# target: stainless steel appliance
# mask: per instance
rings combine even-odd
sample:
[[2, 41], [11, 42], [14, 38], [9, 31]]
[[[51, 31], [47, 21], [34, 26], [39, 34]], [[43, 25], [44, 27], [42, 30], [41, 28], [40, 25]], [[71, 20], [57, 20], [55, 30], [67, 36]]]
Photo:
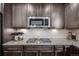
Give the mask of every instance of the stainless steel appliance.
[[28, 17], [28, 25], [27, 23], [28, 27], [50, 27], [50, 18], [48, 17]]

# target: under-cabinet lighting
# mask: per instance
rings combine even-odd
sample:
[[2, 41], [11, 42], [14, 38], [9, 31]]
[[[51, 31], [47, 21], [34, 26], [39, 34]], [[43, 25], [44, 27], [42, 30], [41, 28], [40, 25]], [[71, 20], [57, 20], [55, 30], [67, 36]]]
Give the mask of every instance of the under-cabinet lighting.
[[52, 29], [52, 32], [57, 32], [57, 29]]
[[15, 32], [15, 29], [11, 28], [8, 28], [3, 31], [10, 33]]
[[21, 32], [26, 33], [28, 31], [25, 29], [18, 29], [17, 32]]

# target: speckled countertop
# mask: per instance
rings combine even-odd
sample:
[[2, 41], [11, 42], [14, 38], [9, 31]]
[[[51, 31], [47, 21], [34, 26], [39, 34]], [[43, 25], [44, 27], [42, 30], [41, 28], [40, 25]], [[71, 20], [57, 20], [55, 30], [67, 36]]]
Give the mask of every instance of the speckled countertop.
[[26, 43], [26, 41], [25, 40], [19, 41], [10, 41], [3, 44], [3, 46], [8, 45], [73, 45], [79, 47], [79, 41], [75, 41], [66, 39], [51, 39], [52, 42], [50, 43]]

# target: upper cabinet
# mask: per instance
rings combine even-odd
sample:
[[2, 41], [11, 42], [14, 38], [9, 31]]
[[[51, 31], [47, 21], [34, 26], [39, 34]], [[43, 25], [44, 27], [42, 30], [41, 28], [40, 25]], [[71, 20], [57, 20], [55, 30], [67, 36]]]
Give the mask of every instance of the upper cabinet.
[[50, 4], [50, 12], [51, 24], [53, 28], [64, 28], [64, 4]]
[[50, 4], [41, 4], [41, 8], [40, 6], [41, 10], [41, 15], [44, 17], [50, 17]]
[[51, 28], [63, 28], [64, 26], [64, 4], [56, 4], [42, 3], [30, 3], [26, 4], [12, 4], [12, 27], [27, 27], [27, 23], [28, 17], [50, 17], [50, 22]]
[[15, 4], [17, 3], [10, 4], [4, 3], [6, 4], [0, 4], [0, 10], [1, 12], [3, 10], [2, 6], [4, 5], [4, 18], [7, 19], [4, 23], [8, 22], [6, 23], [8, 24], [4, 26], [7, 27], [17, 27], [15, 28], [22, 27], [20, 28], [24, 27], [23, 28], [25, 27], [26, 29], [27, 25], [28, 17], [31, 17], [29, 16], [34, 17], [50, 17], [50, 22], [51, 28], [68, 28], [66, 29], [70, 28], [69, 29], [79, 28], [79, 3], [62, 4], [61, 2], [61, 4], [57, 3], [52, 3], [54, 4], [48, 3], [21, 3]]
[[4, 19], [3, 23], [5, 24], [3, 26], [6, 28], [11, 28], [13, 26], [11, 25], [12, 19], [12, 4], [10, 3], [7, 4], [6, 2], [4, 5], [4, 9], [3, 16], [4, 14], [3, 18], [4, 17], [3, 21]]
[[28, 4], [28, 13], [27, 11], [28, 16], [40, 17], [44, 17], [47, 16], [45, 17], [50, 16], [50, 4], [45, 4], [41, 3], [43, 4], [37, 3], [39, 4], [35, 3], [36, 4], [31, 3], [33, 4]]
[[42, 3], [40, 4], [28, 4], [28, 13], [27, 11], [28, 15], [28, 16], [32, 16], [41, 17], [50, 17], [50, 22], [51, 28], [64, 28], [64, 4], [54, 4], [44, 3], [46, 4]]
[[27, 17], [26, 19], [27, 13], [27, 6], [28, 8], [27, 4], [12, 4], [12, 18], [13, 16], [12, 21], [12, 27], [26, 27], [26, 21]]
[[73, 3], [69, 4], [65, 4], [65, 28], [66, 28], [72, 29], [79, 28], [79, 4], [77, 3]]
[[77, 18], [76, 16], [77, 22], [78, 26], [77, 24], [78, 28], [79, 28], [79, 3], [77, 3], [77, 13], [76, 11], [77, 15]]
[[34, 4], [28, 4], [27, 7], [27, 17], [33, 16], [37, 16], [37, 8], [38, 6]]

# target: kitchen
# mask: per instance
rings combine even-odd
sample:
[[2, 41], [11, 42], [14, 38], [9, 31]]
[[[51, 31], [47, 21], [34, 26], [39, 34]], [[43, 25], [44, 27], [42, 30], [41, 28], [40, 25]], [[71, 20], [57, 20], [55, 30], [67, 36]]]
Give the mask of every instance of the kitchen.
[[0, 6], [0, 32], [1, 30], [0, 35], [0, 42], [1, 50], [0, 48], [1, 52], [0, 55], [3, 56], [79, 56], [79, 3], [1, 3]]

